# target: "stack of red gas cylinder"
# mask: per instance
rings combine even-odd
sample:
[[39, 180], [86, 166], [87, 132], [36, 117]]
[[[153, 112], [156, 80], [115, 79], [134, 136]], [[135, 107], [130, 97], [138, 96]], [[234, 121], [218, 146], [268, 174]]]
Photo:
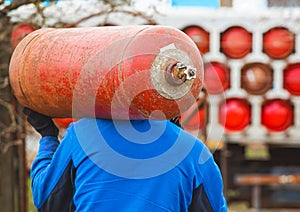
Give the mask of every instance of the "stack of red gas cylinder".
[[[300, 110], [295, 104], [294, 100], [300, 97], [300, 60], [290, 60], [297, 52], [297, 46], [296, 42], [295, 31], [281, 25], [273, 25], [259, 31], [254, 28], [240, 24], [232, 24], [228, 26], [228, 19], [225, 26], [220, 23], [215, 25], [213, 29], [207, 26], [203, 25], [192, 24], [181, 29], [195, 42], [205, 61], [204, 76], [204, 89], [207, 106], [204, 112], [202, 107], [194, 116], [205, 114], [207, 115], [196, 125], [200, 127], [215, 127], [219, 125], [223, 127], [227, 135], [233, 135], [240, 134], [247, 137], [247, 133], [254, 132], [251, 128], [262, 131], [265, 138], [269, 135], [273, 135], [285, 133], [290, 129], [298, 126], [295, 120], [296, 113]], [[211, 114], [210, 111], [216, 106], [218, 107], [217, 114]], [[190, 116], [192, 124], [195, 117]], [[194, 129], [189, 124], [187, 129]], [[219, 100], [209, 101], [215, 98]], [[216, 30], [219, 25], [220, 30]]]

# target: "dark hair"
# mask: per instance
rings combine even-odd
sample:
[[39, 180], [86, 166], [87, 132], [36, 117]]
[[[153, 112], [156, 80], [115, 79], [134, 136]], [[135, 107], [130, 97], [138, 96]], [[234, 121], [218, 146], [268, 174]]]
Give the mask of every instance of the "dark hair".
[[181, 125], [178, 117], [175, 117], [170, 120], [170, 121], [180, 127], [181, 127]]

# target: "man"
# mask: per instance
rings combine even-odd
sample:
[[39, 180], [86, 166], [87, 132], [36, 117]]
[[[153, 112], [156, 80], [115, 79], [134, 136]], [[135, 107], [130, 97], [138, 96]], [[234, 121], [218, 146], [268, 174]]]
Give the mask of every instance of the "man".
[[203, 143], [170, 121], [144, 120], [109, 120], [85, 118], [71, 124], [68, 128], [61, 142], [57, 138], [58, 130], [51, 118], [26, 108], [24, 112], [27, 116], [27, 120], [42, 136], [38, 153], [32, 165], [31, 173], [33, 198], [35, 205], [39, 211], [120, 211], [227, 211], [226, 202], [222, 192], [223, 186], [220, 171], [209, 151]]

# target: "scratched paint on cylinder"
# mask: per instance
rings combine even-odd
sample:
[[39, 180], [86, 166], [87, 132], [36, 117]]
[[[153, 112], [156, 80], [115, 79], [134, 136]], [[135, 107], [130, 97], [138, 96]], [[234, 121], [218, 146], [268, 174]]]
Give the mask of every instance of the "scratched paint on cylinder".
[[[16, 96], [20, 103], [44, 114], [54, 117], [91, 117], [112, 118], [112, 112], [119, 119], [139, 119], [149, 117], [153, 111], [161, 111], [165, 114], [165, 118], [171, 118], [186, 110], [198, 95], [202, 86], [202, 58], [192, 40], [182, 32], [172, 27], [156, 26], [112, 26], [108, 27], [75, 28], [63, 29], [41, 29], [30, 34], [17, 46], [11, 60], [10, 69], [10, 80]], [[166, 83], [165, 75], [153, 75], [153, 72], [164, 73], [170, 62], [184, 62], [197, 69], [196, 79], [185, 81], [181, 86], [170, 86]], [[168, 51], [182, 52], [179, 54], [162, 54], [161, 49], [173, 43], [176, 49]], [[153, 64], [158, 57], [167, 58], [158, 69]], [[162, 95], [161, 91], [166, 85], [170, 87], [163, 91], [168, 92], [169, 99]], [[154, 81], [158, 82], [158, 87], [153, 86]], [[157, 116], [152, 118], [161, 119], [162, 117]]]

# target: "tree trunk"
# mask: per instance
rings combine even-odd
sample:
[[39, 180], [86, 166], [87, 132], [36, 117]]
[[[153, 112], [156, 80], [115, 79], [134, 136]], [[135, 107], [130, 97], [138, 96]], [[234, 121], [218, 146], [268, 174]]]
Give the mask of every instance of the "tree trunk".
[[11, 56], [12, 50], [10, 43], [9, 37], [12, 26], [8, 21], [8, 17], [0, 16], [0, 28], [5, 30], [0, 32], [0, 211], [7, 212], [23, 212], [27, 211], [26, 200], [26, 179], [25, 156], [25, 146], [24, 139], [21, 137], [24, 135], [22, 118], [18, 117], [19, 111], [18, 106], [15, 99], [12, 94], [12, 91], [9, 85], [8, 75], [9, 65], [9, 60]]

